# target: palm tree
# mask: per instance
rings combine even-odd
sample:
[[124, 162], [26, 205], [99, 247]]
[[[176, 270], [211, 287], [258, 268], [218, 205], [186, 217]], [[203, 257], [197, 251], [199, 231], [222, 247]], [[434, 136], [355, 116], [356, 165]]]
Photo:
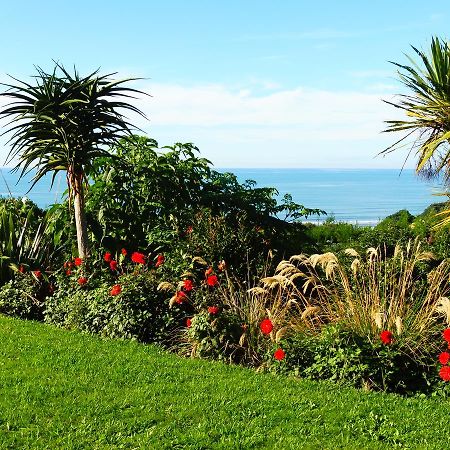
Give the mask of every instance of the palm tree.
[[32, 85], [13, 78], [19, 84], [4, 84], [8, 89], [0, 95], [13, 100], [0, 111], [0, 116], [10, 118], [9, 127], [5, 133], [13, 133], [10, 139], [11, 147], [7, 160], [16, 162], [15, 170], [21, 169], [20, 178], [32, 170], [36, 170], [31, 189], [37, 181], [49, 172], [53, 172], [52, 186], [58, 171], [66, 171], [69, 196], [69, 202], [73, 201], [79, 257], [86, 258], [88, 254], [88, 237], [85, 210], [85, 192], [87, 185], [87, 176], [96, 157], [111, 156], [108, 150], [124, 136], [131, 136], [133, 127], [119, 111], [131, 111], [145, 117], [139, 109], [124, 101], [123, 98], [134, 98], [133, 94], [143, 94], [140, 91], [121, 85], [136, 78], [113, 80], [108, 78], [116, 73], [98, 76], [98, 70], [84, 77], [80, 76], [75, 68], [73, 76], [57, 62], [52, 73], [47, 73], [37, 66], [36, 84]]
[[[411, 138], [412, 142], [406, 143], [410, 148], [410, 153], [415, 150], [417, 158], [416, 171], [427, 178], [434, 178], [443, 175], [444, 186], [448, 186], [450, 179], [450, 52], [449, 43], [434, 37], [432, 39], [430, 56], [412, 46], [413, 50], [420, 58], [422, 65], [418, 65], [412, 58], [408, 57], [411, 65], [403, 65], [393, 62], [399, 69], [398, 74], [401, 82], [409, 89], [410, 93], [400, 95], [397, 103], [387, 101], [387, 103], [406, 112], [408, 119], [387, 121], [388, 126], [384, 132], [393, 132], [402, 131], [406, 133], [401, 139], [380, 153], [388, 153], [404, 146], [406, 140]], [[445, 216], [450, 214], [450, 209], [439, 214]], [[450, 223], [450, 219], [444, 219], [440, 225]]]

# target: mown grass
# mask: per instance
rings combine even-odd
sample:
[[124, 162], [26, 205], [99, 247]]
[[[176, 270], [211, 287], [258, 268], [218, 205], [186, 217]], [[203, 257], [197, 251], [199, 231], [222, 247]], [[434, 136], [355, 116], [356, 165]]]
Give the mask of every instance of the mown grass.
[[0, 316], [0, 448], [5, 449], [137, 449], [229, 449], [386, 448], [396, 447], [438, 449], [448, 448], [448, 400], [404, 398], [398, 396], [364, 392], [329, 384], [290, 379], [214, 362], [183, 359], [152, 346], [145, 346], [133, 342], [109, 341], [32, 322], [26, 322]]

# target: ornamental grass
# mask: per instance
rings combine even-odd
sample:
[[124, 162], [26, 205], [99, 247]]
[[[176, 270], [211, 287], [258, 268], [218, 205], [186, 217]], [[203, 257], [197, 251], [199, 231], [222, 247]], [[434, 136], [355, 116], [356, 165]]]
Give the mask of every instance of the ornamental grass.
[[[402, 350], [409, 354], [418, 355], [437, 351], [437, 338], [444, 324], [450, 324], [450, 260], [436, 261], [433, 254], [424, 249], [422, 243], [416, 239], [403, 247], [397, 245], [392, 256], [384, 248], [369, 248], [365, 254], [360, 254], [353, 249], [347, 249], [341, 257], [333, 253], [316, 254], [311, 256], [297, 255], [279, 264], [273, 276], [261, 279], [261, 286], [253, 289], [260, 304], [270, 305], [270, 315], [279, 331], [287, 327], [293, 330], [299, 330], [305, 326], [318, 333], [324, 324], [337, 323], [372, 342], [379, 340], [381, 330], [389, 330], [393, 335], [392, 339], [398, 342]], [[295, 304], [295, 314], [285, 314], [289, 304]]]

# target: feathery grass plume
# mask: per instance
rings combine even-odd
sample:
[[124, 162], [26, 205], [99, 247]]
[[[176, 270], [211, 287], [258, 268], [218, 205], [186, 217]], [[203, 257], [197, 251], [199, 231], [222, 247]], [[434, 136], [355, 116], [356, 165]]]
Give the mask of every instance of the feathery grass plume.
[[447, 327], [450, 326], [450, 299], [447, 297], [444, 297], [440, 298], [436, 306], [436, 311], [439, 315], [443, 316]]
[[[397, 245], [393, 257], [388, 255], [385, 248], [368, 248], [365, 258], [359, 257], [352, 251], [344, 251], [345, 257], [341, 259], [332, 253], [316, 254], [306, 259], [302, 258], [299, 265], [303, 274], [302, 283], [299, 288], [310, 305], [320, 307], [321, 321], [339, 323], [361, 336], [366, 336], [373, 341], [378, 341], [380, 329], [396, 331], [401, 337], [401, 344], [406, 351], [417, 354], [435, 344], [435, 336], [442, 324], [437, 320], [436, 313], [446, 311], [447, 302], [441, 298], [450, 296], [450, 261], [445, 260], [435, 267], [429, 264], [434, 258], [434, 254], [423, 250], [421, 242], [417, 239], [403, 246]], [[355, 258], [349, 265], [347, 255]]]
[[359, 253], [354, 249], [352, 248], [348, 248], [344, 250], [344, 253], [349, 256], [353, 257], [358, 258], [360, 257]]
[[204, 266], [207, 266], [208, 264], [204, 259], [198, 256], [197, 256], [192, 259], [192, 263], [197, 263]]
[[168, 282], [160, 282], [157, 287], [158, 292], [159, 291], [163, 291], [170, 292], [174, 290], [175, 288], [175, 287], [172, 283]]

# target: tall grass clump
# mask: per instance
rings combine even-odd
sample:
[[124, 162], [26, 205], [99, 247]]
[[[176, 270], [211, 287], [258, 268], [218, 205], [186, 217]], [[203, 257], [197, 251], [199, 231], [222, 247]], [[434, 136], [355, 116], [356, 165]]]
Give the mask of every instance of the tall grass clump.
[[[302, 304], [313, 307], [317, 315], [316, 325], [338, 323], [347, 329], [372, 341], [378, 341], [381, 330], [391, 330], [404, 348], [419, 354], [433, 346], [443, 325], [439, 312], [442, 307], [442, 299], [449, 295], [450, 260], [446, 259], [437, 264], [432, 253], [423, 249], [423, 244], [419, 240], [409, 242], [404, 247], [396, 246], [393, 256], [388, 256], [384, 248], [369, 248], [364, 255], [352, 249], [348, 249], [340, 256], [333, 253], [315, 254], [308, 257], [304, 255], [294, 256], [279, 265], [272, 280], [283, 280], [276, 285], [285, 292], [277, 294], [287, 300], [294, 291], [296, 300], [300, 297]], [[263, 285], [267, 285], [269, 279], [261, 279]], [[293, 290], [292, 283], [299, 287]]]

